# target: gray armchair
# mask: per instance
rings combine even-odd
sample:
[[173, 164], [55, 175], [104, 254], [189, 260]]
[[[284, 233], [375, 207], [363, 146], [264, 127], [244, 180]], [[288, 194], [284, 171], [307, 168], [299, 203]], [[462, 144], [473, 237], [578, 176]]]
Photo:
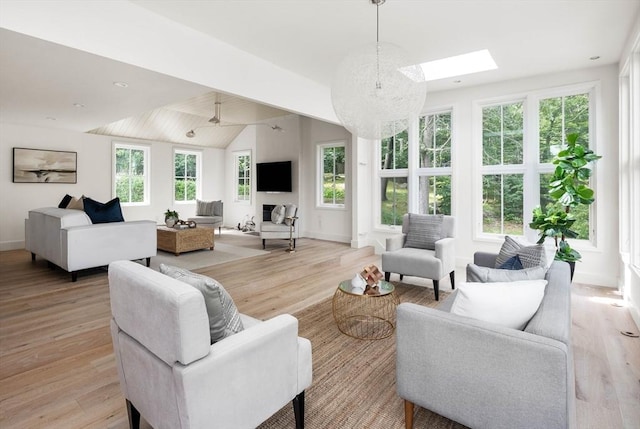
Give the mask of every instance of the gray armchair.
[[[402, 234], [386, 239], [386, 252], [382, 254], [382, 269], [385, 273], [385, 280], [389, 282], [391, 273], [398, 273], [401, 281], [405, 275], [431, 279], [433, 283], [435, 299], [439, 301], [439, 281], [449, 273], [452, 288], [455, 288], [455, 243], [454, 239], [455, 229], [455, 219], [451, 216], [442, 216], [441, 239], [435, 241], [435, 250], [407, 246], [407, 237], [411, 227], [409, 214], [405, 214], [403, 218]], [[430, 215], [421, 215], [427, 217]]]
[[153, 428], [254, 428], [292, 400], [297, 428], [302, 429], [304, 421], [304, 391], [312, 382], [311, 343], [306, 339], [298, 337], [298, 321], [292, 316], [284, 314], [263, 322], [241, 314], [244, 330], [211, 344], [209, 320], [202, 293], [194, 287], [133, 262], [120, 260], [109, 265], [109, 284], [112, 316], [111, 329], [116, 365], [132, 428], [138, 428], [141, 414]]

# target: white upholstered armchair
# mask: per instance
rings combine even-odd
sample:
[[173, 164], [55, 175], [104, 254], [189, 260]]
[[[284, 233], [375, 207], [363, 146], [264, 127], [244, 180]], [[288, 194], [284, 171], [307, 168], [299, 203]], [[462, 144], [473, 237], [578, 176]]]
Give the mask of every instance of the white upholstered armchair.
[[109, 266], [109, 282], [112, 313], [111, 330], [118, 373], [129, 416], [130, 427], [138, 428], [141, 414], [155, 429], [168, 428], [254, 428], [292, 400], [298, 429], [304, 427], [304, 390], [312, 383], [311, 342], [298, 336], [298, 321], [290, 315], [281, 315], [262, 322], [241, 314], [244, 330], [210, 345], [209, 320], [202, 293], [194, 287], [133, 262], [119, 260]]
[[431, 279], [433, 283], [435, 299], [439, 301], [439, 281], [449, 273], [452, 288], [455, 288], [455, 220], [452, 216], [409, 214], [405, 214], [403, 218], [402, 233], [386, 239], [386, 252], [382, 254], [382, 269], [385, 273], [385, 280], [389, 281], [391, 273], [398, 273], [401, 281], [405, 275]]
[[266, 239], [291, 239], [293, 248], [295, 248], [296, 239], [299, 237], [299, 229], [296, 224], [298, 217], [298, 209], [296, 205], [292, 204], [274, 206], [270, 219], [263, 221], [260, 226], [260, 236], [262, 240], [263, 249], [266, 249]]

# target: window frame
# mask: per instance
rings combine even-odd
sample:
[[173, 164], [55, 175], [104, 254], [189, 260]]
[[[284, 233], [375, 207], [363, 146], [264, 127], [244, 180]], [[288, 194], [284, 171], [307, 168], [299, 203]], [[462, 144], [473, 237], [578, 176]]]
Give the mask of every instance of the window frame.
[[[172, 197], [174, 204], [192, 204], [196, 202], [196, 199], [201, 199], [202, 191], [201, 187], [202, 179], [202, 162], [203, 152], [201, 151], [174, 147], [171, 167], [172, 175]], [[192, 155], [196, 157], [196, 175], [195, 179], [196, 189], [196, 194], [194, 200], [177, 200], [175, 195], [176, 181], [175, 168], [176, 156], [177, 154], [188, 155]]]
[[[233, 151], [234, 163], [234, 203], [246, 205], [250, 205], [252, 201], [253, 189], [253, 174], [254, 170], [253, 161], [251, 150]], [[243, 199], [239, 198], [239, 185], [241, 178], [239, 174], [239, 162], [241, 157], [249, 157], [248, 165], [248, 169], [245, 169], [245, 172], [248, 171], [248, 177], [245, 175], [244, 179], [245, 185], [248, 180], [248, 192], [247, 197], [249, 198]]]
[[[474, 190], [474, 210], [473, 235], [475, 240], [495, 242], [502, 240], [505, 234], [487, 233], [483, 231], [482, 200], [483, 196], [482, 177], [486, 174], [512, 174], [524, 171], [523, 184], [523, 236], [529, 241], [534, 242], [538, 241], [538, 232], [529, 228], [532, 210], [540, 204], [540, 175], [553, 173], [555, 166], [551, 163], [541, 163], [539, 158], [539, 109], [541, 100], [583, 94], [589, 94], [589, 147], [597, 153], [599, 137], [598, 122], [600, 101], [600, 84], [597, 80], [577, 84], [573, 84], [475, 101], [473, 103], [473, 143], [474, 148], [473, 157], [475, 183]], [[523, 165], [487, 166], [482, 165], [482, 108], [487, 106], [512, 102], [520, 99], [524, 101], [523, 108]], [[596, 196], [596, 201], [589, 206], [589, 239], [572, 239], [573, 247], [579, 250], [592, 250], [597, 248], [597, 224], [598, 200]], [[591, 179], [592, 187], [599, 188], [596, 165], [594, 164]], [[596, 188], [596, 195], [601, 191]]]
[[143, 197], [143, 201], [139, 202], [124, 201], [120, 201], [121, 206], [149, 206], [151, 203], [150, 199], [151, 193], [151, 183], [150, 179], [151, 161], [151, 149], [149, 145], [116, 141], [112, 141], [112, 198], [117, 197], [117, 168], [116, 164], [117, 158], [117, 153], [118, 149], [126, 149], [130, 151], [135, 150], [139, 150], [143, 152], [143, 182], [144, 186]]
[[[348, 193], [348, 155], [346, 142], [343, 140], [336, 141], [317, 143], [316, 156], [316, 207], [326, 209], [346, 209], [346, 204]], [[344, 203], [328, 203], [324, 202], [324, 151], [331, 148], [344, 148], [344, 177], [345, 175]]]

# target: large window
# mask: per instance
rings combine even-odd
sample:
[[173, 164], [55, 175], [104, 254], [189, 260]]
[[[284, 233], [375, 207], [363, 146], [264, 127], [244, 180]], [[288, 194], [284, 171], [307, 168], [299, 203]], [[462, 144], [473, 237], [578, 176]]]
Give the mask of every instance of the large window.
[[381, 141], [379, 166], [380, 186], [380, 225], [401, 225], [403, 214], [410, 212], [428, 214], [451, 214], [452, 137], [452, 111], [445, 111], [419, 117], [417, 125]]
[[126, 205], [136, 205], [149, 204], [149, 146], [144, 146], [119, 143], [114, 143], [113, 172], [114, 172], [113, 183], [113, 194], [120, 199], [121, 204]]
[[326, 207], [344, 207], [345, 203], [345, 146], [343, 142], [337, 143], [318, 144], [318, 152], [319, 176], [318, 205]]
[[451, 154], [452, 132], [451, 124], [452, 118], [451, 111], [424, 116], [419, 119], [419, 134], [418, 207], [418, 212], [424, 214], [451, 214]]
[[[590, 133], [589, 126], [589, 93], [541, 99], [539, 103], [538, 117], [539, 123], [539, 160], [547, 170], [554, 168], [550, 163], [553, 157], [560, 149], [566, 140], [566, 135], [572, 133], [579, 133], [578, 143], [589, 148]], [[571, 209], [571, 212], [576, 219], [572, 229], [577, 232], [579, 239], [589, 239], [589, 205], [581, 205]], [[551, 174], [541, 174], [540, 179], [540, 204], [543, 208], [549, 204], [550, 200], [547, 190]]]
[[523, 102], [519, 101], [504, 104], [482, 107], [482, 181], [483, 193], [482, 224], [484, 233], [512, 234], [523, 235], [523, 188], [524, 168], [523, 161], [524, 151], [523, 126], [524, 122], [523, 111]]
[[234, 153], [235, 177], [235, 195], [234, 200], [237, 202], [245, 202], [249, 203], [251, 199], [251, 154], [248, 150]]
[[[482, 232], [492, 234], [506, 234], [523, 235], [530, 220], [533, 208], [538, 205], [546, 207], [551, 201], [548, 195], [548, 185], [555, 167], [551, 161], [564, 144], [568, 133], [580, 133], [579, 143], [588, 147], [590, 140], [590, 110], [591, 90], [582, 90], [565, 91], [560, 95], [549, 93], [540, 96], [532, 95], [521, 100], [482, 106], [482, 168]], [[579, 239], [589, 239], [589, 206], [572, 209], [572, 214], [577, 218], [574, 228], [579, 234]]]
[[174, 198], [175, 202], [194, 202], [200, 194], [201, 153], [199, 152], [176, 149], [174, 152]]
[[408, 158], [409, 148], [408, 133], [406, 130], [381, 141], [380, 152], [380, 203], [381, 201], [380, 222], [383, 225], [401, 225], [403, 215], [408, 212]]

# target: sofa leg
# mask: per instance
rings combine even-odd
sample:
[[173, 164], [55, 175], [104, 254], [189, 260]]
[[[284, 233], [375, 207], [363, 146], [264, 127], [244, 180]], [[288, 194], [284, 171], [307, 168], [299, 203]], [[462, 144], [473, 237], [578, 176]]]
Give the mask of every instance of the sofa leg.
[[296, 425], [296, 429], [304, 429], [304, 391], [300, 392], [293, 400], [293, 405]]
[[399, 274], [400, 281], [402, 281], [404, 276], [403, 274]]
[[31, 253], [31, 261], [34, 262], [35, 262], [36, 258], [36, 254], [32, 252]]
[[77, 271], [73, 271], [72, 273], [71, 271], [71, 276], [72, 282], [76, 282], [77, 281], [78, 273]]
[[130, 429], [139, 429], [140, 425], [140, 414], [139, 412], [132, 403], [128, 400], [126, 400], [127, 412], [129, 421], [129, 425]]
[[385, 277], [385, 281], [388, 282], [389, 282], [390, 278], [390, 274], [392, 273], [388, 272], [385, 272], [384, 277]]
[[455, 271], [453, 271], [449, 273], [449, 275], [451, 283], [452, 290], [455, 290]]
[[439, 301], [439, 281], [437, 280], [433, 280], [433, 282], [435, 298], [436, 301]]
[[150, 267], [151, 257], [147, 257], [146, 260], [146, 267]]
[[414, 404], [408, 400], [404, 400], [405, 422], [405, 429], [412, 429], [413, 427], [414, 408]]
[[265, 239], [262, 239], [263, 250], [264, 249], [266, 249], [266, 246]]
[[219, 226], [219, 235], [221, 235], [221, 226]]

